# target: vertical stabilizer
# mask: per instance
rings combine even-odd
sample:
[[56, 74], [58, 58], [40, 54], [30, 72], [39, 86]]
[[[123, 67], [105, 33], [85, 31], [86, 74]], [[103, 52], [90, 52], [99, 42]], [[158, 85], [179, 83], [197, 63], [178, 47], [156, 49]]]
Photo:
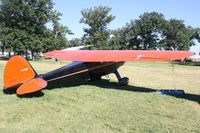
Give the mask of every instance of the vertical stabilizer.
[[19, 56], [14, 56], [10, 58], [7, 63], [5, 67], [4, 74], [4, 89], [10, 88], [10, 87], [21, 84], [27, 81], [32, 79], [37, 75], [36, 73], [28, 62], [23, 57]]

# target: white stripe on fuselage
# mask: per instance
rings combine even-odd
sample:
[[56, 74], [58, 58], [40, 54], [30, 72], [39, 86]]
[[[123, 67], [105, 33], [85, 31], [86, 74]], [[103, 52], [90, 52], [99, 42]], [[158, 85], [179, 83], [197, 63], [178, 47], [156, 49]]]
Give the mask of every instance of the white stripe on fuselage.
[[115, 64], [114, 63], [111, 63], [107, 64], [95, 67], [88, 69], [86, 69], [72, 73], [58, 77], [51, 79], [47, 80], [47, 82], [53, 81], [59, 79], [67, 77], [78, 74], [89, 71], [100, 68], [105, 67], [111, 65]]

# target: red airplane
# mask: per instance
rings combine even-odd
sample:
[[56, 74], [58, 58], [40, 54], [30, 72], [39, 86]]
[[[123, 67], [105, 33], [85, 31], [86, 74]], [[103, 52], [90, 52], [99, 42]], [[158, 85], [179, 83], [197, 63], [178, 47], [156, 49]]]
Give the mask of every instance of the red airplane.
[[115, 74], [118, 80], [118, 85], [124, 85], [128, 84], [129, 79], [126, 77], [121, 77], [117, 70], [121, 66], [123, 65], [125, 61], [170, 61], [179, 59], [191, 56], [192, 54], [191, 52], [183, 51], [164, 51], [142, 50], [56, 50], [54, 51], [48, 52], [44, 54], [45, 57], [58, 59], [69, 60], [74, 61], [70, 64], [65, 66], [47, 73], [38, 75], [29, 63], [21, 56], [14, 56], [9, 59], [5, 67], [4, 74], [4, 87], [3, 89], [4, 93], [15, 93], [18, 95], [22, 95], [32, 93], [39, 91], [44, 88], [54, 85], [55, 86], [59, 85], [62, 82], [71, 82], [77, 79], [90, 80], [99, 80], [102, 76], [107, 75], [111, 73]]

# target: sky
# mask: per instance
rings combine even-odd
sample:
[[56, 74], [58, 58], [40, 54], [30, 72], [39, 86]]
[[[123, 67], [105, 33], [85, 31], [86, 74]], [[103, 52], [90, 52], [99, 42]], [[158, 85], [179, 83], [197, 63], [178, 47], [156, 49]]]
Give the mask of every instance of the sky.
[[[200, 15], [199, 10], [200, 0], [61, 0], [53, 0], [54, 4], [55, 2], [54, 8], [63, 14], [61, 17], [60, 23], [64, 25], [69, 27], [69, 29], [75, 34], [73, 35], [68, 35], [67, 38], [70, 39], [77, 37], [79, 38], [83, 36], [84, 33], [83, 30], [84, 27], [87, 27], [87, 25], [79, 23], [81, 16], [82, 18], [81, 11], [82, 9], [86, 9], [92, 7], [101, 5], [111, 7], [112, 9], [110, 13], [111, 14], [116, 17], [108, 26], [108, 28], [112, 29], [116, 29], [122, 27], [132, 19], [132, 20], [136, 19], [145, 12], [150, 12], [155, 11], [163, 14], [167, 20], [171, 19], [172, 18], [180, 19], [184, 20], [185, 24], [194, 27], [200, 27]], [[191, 51], [196, 52], [200, 52], [200, 44], [197, 45], [191, 48]]]

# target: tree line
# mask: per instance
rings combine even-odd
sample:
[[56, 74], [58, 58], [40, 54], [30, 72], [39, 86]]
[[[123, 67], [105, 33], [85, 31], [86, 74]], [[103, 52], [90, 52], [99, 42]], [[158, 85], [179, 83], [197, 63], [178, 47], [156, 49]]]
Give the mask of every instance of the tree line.
[[145, 12], [144, 14], [140, 15], [138, 19], [129, 20], [131, 21], [121, 28], [114, 30], [109, 30], [107, 27], [108, 24], [115, 19], [115, 16], [109, 14], [112, 8], [99, 6], [100, 7], [96, 7], [87, 9], [81, 11], [83, 17], [81, 18], [80, 22], [88, 25], [90, 27], [84, 29], [85, 34], [82, 39], [84, 44], [91, 45], [95, 49], [124, 49], [147, 50], [149, 49], [154, 50], [158, 49], [163, 50], [189, 50], [190, 46], [194, 45], [198, 42], [200, 42], [200, 28], [194, 28], [190, 26], [186, 26], [183, 20], [175, 19], [166, 20], [163, 14], [155, 12]]
[[[10, 53], [13, 52], [15, 53], [13, 54], [26, 55], [30, 50], [32, 54], [42, 52], [51, 51], [49, 50], [64, 48], [67, 44], [67, 40], [65, 36], [67, 34], [72, 34], [68, 27], [63, 25], [59, 23], [61, 13], [53, 9], [53, 4], [51, 0], [0, 0], [0, 40], [2, 52], [6, 51]], [[51, 23], [52, 27], [51, 29], [47, 28], [47, 23]]]
[[[166, 20], [163, 14], [155, 12], [147, 12], [143, 14], [137, 19], [133, 19], [121, 28], [113, 30], [108, 29], [108, 25], [116, 18], [110, 13], [112, 8], [108, 7], [100, 6], [81, 10], [82, 17], [80, 18], [80, 22], [89, 25], [84, 29], [84, 34], [82, 38], [74, 38], [70, 40], [66, 39], [66, 34], [73, 34], [69, 28], [59, 23], [60, 17], [63, 15], [58, 11], [54, 10], [52, 0], [0, 0], [0, 44], [2, 53], [6, 52], [22, 55], [26, 55], [29, 50], [33, 55], [41, 52], [45, 52], [57, 49], [62, 49], [67, 47], [83, 45], [91, 45], [92, 49], [128, 49], [145, 50], [150, 49], [173, 50], [188, 50], [191, 46], [196, 44], [196, 42], [200, 42], [200, 29], [185, 25], [183, 20], [175, 19]], [[46, 26], [50, 24], [52, 28]]]

